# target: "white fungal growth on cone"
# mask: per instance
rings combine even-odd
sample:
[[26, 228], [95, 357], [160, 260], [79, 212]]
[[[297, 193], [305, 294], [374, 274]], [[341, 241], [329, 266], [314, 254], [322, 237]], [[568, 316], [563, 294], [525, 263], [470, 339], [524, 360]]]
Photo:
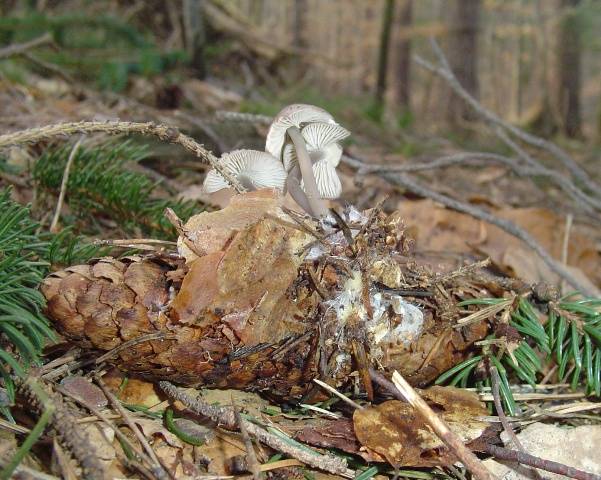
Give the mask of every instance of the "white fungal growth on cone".
[[[220, 160], [222, 167], [239, 181], [242, 186], [251, 191], [263, 188], [274, 188], [283, 190], [287, 175], [282, 163], [268, 153], [259, 151], [242, 149], [223, 154]], [[213, 193], [230, 187], [229, 183], [215, 170], [210, 170], [205, 179], [203, 186], [204, 190], [208, 193]]]
[[[407, 347], [418, 339], [424, 328], [424, 314], [420, 308], [406, 301], [399, 295], [388, 295], [373, 291], [369, 295], [370, 305], [372, 313], [371, 318], [368, 314], [364, 302], [363, 290], [364, 286], [362, 272], [354, 271], [352, 275], [347, 279], [342, 290], [337, 297], [327, 302], [328, 306], [336, 312], [337, 320], [339, 326], [338, 331], [341, 337], [345, 335], [345, 328], [350, 318], [355, 317], [362, 321], [369, 340], [370, 354], [375, 358], [381, 358], [384, 354], [384, 348], [387, 343], [402, 344]], [[338, 338], [337, 343], [345, 343], [345, 338]]]

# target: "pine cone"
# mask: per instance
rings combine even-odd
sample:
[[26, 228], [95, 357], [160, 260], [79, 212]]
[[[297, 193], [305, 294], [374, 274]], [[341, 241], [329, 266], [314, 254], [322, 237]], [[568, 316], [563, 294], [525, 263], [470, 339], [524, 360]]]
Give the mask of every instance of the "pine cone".
[[[189, 238], [185, 238], [185, 257], [155, 255], [120, 259], [104, 258], [85, 265], [74, 266], [48, 276], [41, 289], [48, 301], [47, 313], [61, 333], [80, 345], [104, 351], [117, 348], [112, 360], [120, 369], [153, 379], [166, 379], [184, 385], [259, 390], [279, 399], [299, 399], [311, 389], [312, 379], [320, 376], [341, 387], [355, 377], [352, 372], [369, 364], [379, 364], [389, 371], [398, 370], [415, 385], [425, 385], [448, 368], [465, 359], [471, 345], [489, 332], [485, 320], [459, 330], [453, 328], [457, 316], [452, 299], [454, 285], [436, 285], [436, 277], [398, 258], [407, 248], [400, 224], [381, 214], [364, 222], [350, 249], [341, 230], [331, 236], [331, 243], [317, 242], [278, 210], [273, 214], [244, 212], [243, 223], [226, 209], [194, 218], [186, 226]], [[432, 292], [426, 302], [416, 306], [419, 299], [387, 293], [388, 290], [410, 287]], [[164, 339], [151, 339], [118, 348], [127, 342], [155, 332], [164, 334]], [[224, 229], [228, 220], [233, 226]]]

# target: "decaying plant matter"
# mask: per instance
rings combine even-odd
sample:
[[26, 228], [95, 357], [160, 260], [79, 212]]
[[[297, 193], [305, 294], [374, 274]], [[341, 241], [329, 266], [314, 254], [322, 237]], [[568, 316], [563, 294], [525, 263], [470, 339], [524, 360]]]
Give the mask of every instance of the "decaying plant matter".
[[401, 222], [375, 209], [364, 214], [349, 207], [338, 221], [315, 222], [282, 209], [280, 195], [268, 189], [236, 196], [228, 208], [195, 216], [183, 228], [179, 255], [157, 254], [119, 259], [105, 258], [54, 273], [46, 279], [41, 289], [48, 301], [47, 313], [64, 335], [84, 346], [105, 352], [150, 333], [164, 332], [170, 339], [143, 341], [117, 353], [112, 361], [121, 369], [152, 378], [167, 379], [180, 384], [255, 390], [280, 399], [299, 399], [313, 394], [310, 380], [318, 377], [339, 386], [355, 380], [372, 398], [373, 392], [368, 372], [370, 366], [399, 371], [416, 386], [432, 381], [442, 372], [466, 358], [467, 348], [490, 331], [485, 318], [460, 329], [453, 328], [459, 314], [454, 305], [463, 298], [487, 291], [463, 278], [435, 275], [411, 262]]

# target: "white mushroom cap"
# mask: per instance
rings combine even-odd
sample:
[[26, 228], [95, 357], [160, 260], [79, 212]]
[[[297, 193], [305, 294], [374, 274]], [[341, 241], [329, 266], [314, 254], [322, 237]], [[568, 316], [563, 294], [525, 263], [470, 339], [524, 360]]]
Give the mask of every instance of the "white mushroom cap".
[[[223, 154], [220, 161], [226, 171], [230, 172], [246, 189], [253, 190], [264, 188], [274, 188], [283, 190], [287, 175], [280, 161], [268, 153], [254, 150], [242, 149]], [[216, 170], [210, 170], [207, 175], [203, 184], [204, 190], [208, 193], [213, 193], [231, 186]]]
[[[349, 131], [340, 125], [327, 123], [318, 122], [309, 124], [301, 129], [301, 133], [306, 143], [308, 152], [314, 164], [324, 159], [334, 167], [337, 167], [340, 161], [342, 153], [342, 147], [337, 143], [350, 135]], [[288, 172], [296, 165], [297, 161], [296, 152], [293, 145], [289, 143], [285, 145], [282, 157], [285, 169]]]
[[322, 122], [332, 124], [336, 123], [331, 114], [320, 108], [312, 105], [304, 104], [293, 104], [284, 108], [277, 114], [272, 123], [267, 134], [265, 150], [277, 158], [281, 158], [282, 152], [286, 138], [286, 130], [292, 126], [300, 127], [305, 124], [315, 122]]

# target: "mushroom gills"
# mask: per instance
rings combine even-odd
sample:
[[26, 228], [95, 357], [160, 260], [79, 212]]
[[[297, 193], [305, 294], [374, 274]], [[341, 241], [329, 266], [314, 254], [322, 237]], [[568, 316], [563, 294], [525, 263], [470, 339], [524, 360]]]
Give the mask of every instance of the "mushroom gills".
[[[225, 169], [230, 173], [246, 188], [250, 190], [255, 190], [263, 188], [275, 188], [283, 191], [287, 175], [281, 163], [274, 157], [268, 153], [254, 150], [240, 149], [222, 155], [220, 161]], [[203, 186], [207, 193], [213, 193], [231, 186], [216, 170], [210, 170], [206, 177]]]

